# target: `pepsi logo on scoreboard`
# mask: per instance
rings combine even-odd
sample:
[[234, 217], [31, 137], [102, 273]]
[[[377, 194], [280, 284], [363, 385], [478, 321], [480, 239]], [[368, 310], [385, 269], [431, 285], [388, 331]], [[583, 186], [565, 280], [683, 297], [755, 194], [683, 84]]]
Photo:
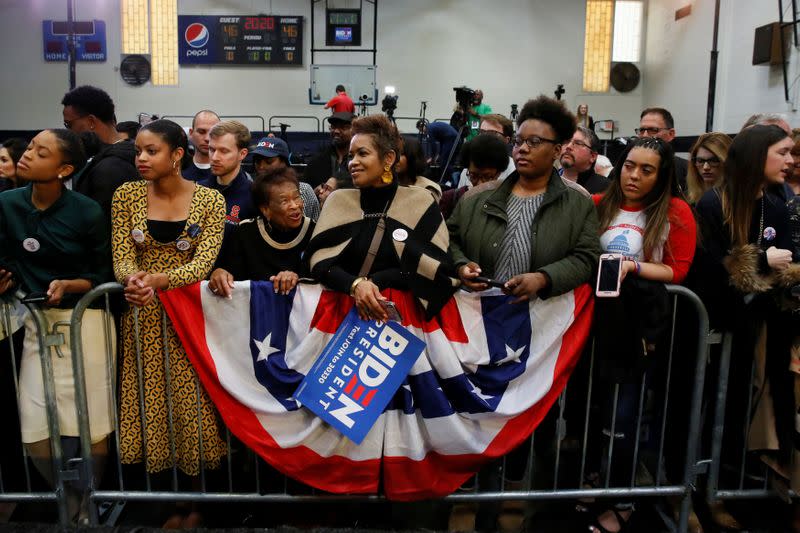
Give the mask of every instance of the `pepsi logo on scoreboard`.
[[193, 23], [189, 25], [184, 33], [184, 37], [188, 45], [193, 48], [203, 48], [209, 41], [209, 32], [207, 27], [200, 23]]

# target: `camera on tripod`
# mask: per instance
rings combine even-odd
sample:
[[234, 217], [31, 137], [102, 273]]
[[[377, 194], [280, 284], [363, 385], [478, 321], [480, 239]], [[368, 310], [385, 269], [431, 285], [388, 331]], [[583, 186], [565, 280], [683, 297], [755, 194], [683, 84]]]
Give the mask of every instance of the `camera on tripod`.
[[365, 94], [363, 94], [359, 96], [358, 100], [361, 102], [367, 102], [369, 99], [369, 95]]
[[397, 106], [398, 95], [387, 95], [382, 99], [382, 111], [391, 117]]
[[470, 108], [472, 107], [476, 91], [472, 89], [465, 86], [459, 87], [454, 87], [456, 101], [461, 109], [466, 112]]

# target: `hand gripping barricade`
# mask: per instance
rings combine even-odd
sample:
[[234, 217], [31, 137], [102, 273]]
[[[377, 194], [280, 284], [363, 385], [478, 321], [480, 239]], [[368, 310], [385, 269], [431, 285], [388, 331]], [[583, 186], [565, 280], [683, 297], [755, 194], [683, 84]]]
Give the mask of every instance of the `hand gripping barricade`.
[[[491, 476], [479, 475], [474, 490], [460, 490], [442, 498], [452, 503], [548, 500], [567, 500], [579, 498], [659, 500], [670, 495], [682, 503], [675, 530], [686, 531], [689, 505], [697, 471], [696, 448], [700, 433], [700, 412], [707, 354], [708, 322], [705, 310], [695, 295], [683, 287], [667, 286], [675, 309], [664, 370], [645, 374], [637, 384], [639, 399], [635, 406], [636, 444], [631, 457], [624, 458], [633, 465], [631, 478], [622, 483], [612, 482], [612, 464], [616, 466], [614, 441], [592, 431], [599, 394], [595, 389], [596, 362], [592, 348], [585, 351], [583, 363], [588, 370], [586, 379], [580, 380], [574, 375], [561, 392], [548, 416], [552, 427], [546, 421], [529, 439], [522, 468], [508, 464], [508, 457], [496, 464]], [[202, 428], [198, 428], [200, 469], [196, 484], [187, 484], [180, 478], [175, 459], [176, 450], [171, 389], [167, 387], [167, 423], [172, 461], [167, 480], [157, 480], [145, 470], [138, 480], [117, 460], [112, 488], [99, 489], [92, 456], [84, 372], [81, 355], [82, 315], [92, 302], [104, 299], [108, 310], [110, 296], [122, 291], [121, 285], [108, 283], [91, 290], [75, 307], [70, 326], [81, 444], [81, 461], [77, 462], [77, 469], [60, 471], [56, 491], [34, 497], [58, 502], [61, 523], [68, 523], [63, 484], [75, 477], [83, 478], [89, 502], [89, 522], [93, 525], [114, 523], [125, 501], [163, 501], [297, 503], [336, 501], [385, 501], [383, 494], [328, 494], [286, 479], [278, 483], [272, 467], [233, 438], [226, 426], [224, 434], [227, 450], [221, 471], [209, 477], [206, 467]], [[685, 412], [679, 417], [686, 436], [680, 474], [668, 480], [664, 467], [666, 428], [675, 395], [670, 396], [670, 382], [676, 378], [673, 368], [677, 358], [683, 358], [693, 373], [691, 391]], [[677, 303], [697, 317], [689, 331], [676, 331]], [[592, 455], [602, 456], [599, 482], [587, 485]], [[140, 393], [143, 448], [148, 448], [144, 396]], [[684, 353], [676, 354], [676, 340], [682, 336], [691, 340]], [[43, 354], [50, 354], [52, 348], [47, 344], [48, 334], [44, 326], [40, 338]], [[116, 369], [117, 354], [109, 341], [108, 369]], [[25, 494], [1, 494], [0, 500], [25, 500], [35, 496]], [[54, 464], [60, 464], [62, 454], [57, 439], [53, 439]], [[502, 479], [522, 472], [522, 482], [503, 484]], [[170, 377], [170, 357], [166, 353], [163, 362], [165, 375]], [[136, 345], [137, 368], [142, 371], [140, 340]], [[161, 318], [162, 334], [167, 335], [168, 318], [165, 312]], [[618, 433], [615, 414], [610, 420], [610, 435]], [[119, 420], [115, 415], [115, 441], [119, 449]], [[141, 393], [145, 386], [140, 372], [137, 385]], [[663, 391], [660, 399], [652, 400], [653, 390]], [[57, 435], [57, 420], [52, 419], [51, 431]], [[43, 355], [43, 371], [48, 372], [47, 356]], [[666, 522], [672, 522], [672, 518], [661, 513]], [[115, 378], [113, 396], [118, 397]], [[8, 323], [9, 312], [5, 311], [3, 318]], [[116, 505], [98, 505], [108, 502]]]

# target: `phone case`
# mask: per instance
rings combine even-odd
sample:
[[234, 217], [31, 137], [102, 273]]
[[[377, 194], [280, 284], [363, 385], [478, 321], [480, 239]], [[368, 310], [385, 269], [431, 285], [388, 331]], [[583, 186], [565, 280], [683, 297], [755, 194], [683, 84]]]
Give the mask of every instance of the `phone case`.
[[[624, 260], [622, 256], [617, 254], [602, 254], [600, 259], [597, 278], [595, 295], [598, 297], [618, 297], [621, 283], [621, 276], [623, 260]], [[607, 263], [612, 260], [619, 260], [619, 265], [617, 271], [617, 276], [616, 289], [612, 291], [606, 290], [601, 290], [600, 288], [603, 272], [604, 263]]]

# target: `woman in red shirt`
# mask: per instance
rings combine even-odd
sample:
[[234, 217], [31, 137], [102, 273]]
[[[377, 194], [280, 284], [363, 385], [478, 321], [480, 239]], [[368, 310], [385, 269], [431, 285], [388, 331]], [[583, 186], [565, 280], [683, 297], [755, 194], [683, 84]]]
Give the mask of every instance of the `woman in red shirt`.
[[[632, 482], [639, 400], [645, 371], [660, 363], [656, 349], [663, 347], [662, 337], [670, 323], [670, 308], [664, 283], [682, 283], [689, 270], [696, 246], [696, 224], [690, 208], [682, 198], [675, 175], [673, 151], [669, 144], [657, 138], [638, 138], [629, 143], [620, 158], [611, 177], [611, 185], [605, 194], [594, 196], [600, 223], [600, 242], [604, 252], [622, 255], [622, 283], [619, 297], [597, 299], [595, 310], [595, 355], [601, 381], [608, 393], [600, 395], [604, 403], [601, 419], [603, 439], [614, 434], [613, 453], [611, 458], [609, 486], [618, 487], [629, 486]], [[593, 516], [591, 530], [597, 532], [617, 532], [626, 528], [633, 512], [633, 502], [618, 502]], [[601, 472], [598, 456], [589, 472]], [[599, 483], [599, 475], [590, 476], [590, 483]]]

